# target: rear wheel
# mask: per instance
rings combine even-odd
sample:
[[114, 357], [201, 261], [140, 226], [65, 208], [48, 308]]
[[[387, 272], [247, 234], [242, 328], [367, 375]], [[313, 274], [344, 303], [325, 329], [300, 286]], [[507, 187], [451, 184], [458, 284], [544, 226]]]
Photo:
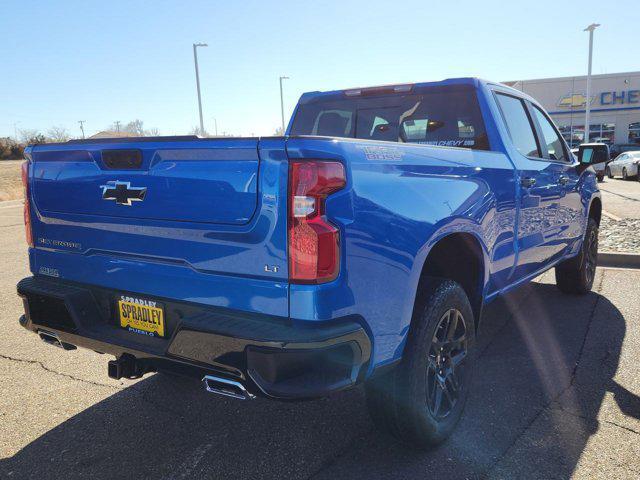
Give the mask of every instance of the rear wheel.
[[565, 261], [558, 265], [555, 269], [556, 282], [559, 289], [565, 293], [574, 294], [583, 294], [587, 293], [591, 290], [595, 276], [595, 272], [597, 264], [598, 248], [598, 226], [596, 222], [593, 218], [589, 218], [588, 222], [587, 231], [579, 254], [575, 257]]
[[624, 180], [628, 180], [628, 176], [626, 168], [623, 168], [622, 172], [622, 176]]
[[390, 372], [369, 382], [366, 387], [368, 408], [376, 425], [412, 447], [422, 449], [441, 443], [451, 434], [462, 414], [467, 397], [474, 364], [475, 348], [475, 325], [472, 309], [466, 294], [460, 285], [451, 280], [433, 279], [410, 332], [401, 363]]

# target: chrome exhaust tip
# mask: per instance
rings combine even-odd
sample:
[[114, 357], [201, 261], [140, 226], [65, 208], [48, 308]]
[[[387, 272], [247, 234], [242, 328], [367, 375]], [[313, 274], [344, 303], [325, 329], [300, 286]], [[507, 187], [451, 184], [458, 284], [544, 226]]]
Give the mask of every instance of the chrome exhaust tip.
[[65, 350], [75, 350], [77, 347], [74, 345], [67, 343], [61, 341], [57, 334], [44, 330], [38, 330], [38, 334], [41, 339], [47, 344], [61, 348]]
[[253, 399], [256, 397], [246, 390], [245, 386], [240, 382], [212, 375], [207, 375], [202, 378], [203, 386], [207, 392], [242, 400]]

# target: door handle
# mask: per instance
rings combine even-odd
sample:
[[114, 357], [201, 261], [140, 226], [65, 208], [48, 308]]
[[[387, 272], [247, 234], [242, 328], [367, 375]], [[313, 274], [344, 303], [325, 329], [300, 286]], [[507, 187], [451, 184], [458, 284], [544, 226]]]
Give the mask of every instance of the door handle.
[[520, 179], [520, 183], [522, 187], [527, 188], [533, 187], [536, 183], [536, 179], [531, 177], [524, 177]]
[[560, 176], [559, 179], [559, 183], [562, 185], [566, 185], [568, 183], [569, 179], [569, 177], [567, 176]]

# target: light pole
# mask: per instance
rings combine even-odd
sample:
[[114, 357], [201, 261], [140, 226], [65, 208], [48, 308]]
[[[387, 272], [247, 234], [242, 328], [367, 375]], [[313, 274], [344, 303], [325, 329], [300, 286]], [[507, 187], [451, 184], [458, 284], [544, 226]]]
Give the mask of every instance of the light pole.
[[209, 46], [205, 43], [194, 43], [193, 46], [194, 63], [195, 65], [196, 81], [198, 101], [199, 112], [200, 128], [200, 134], [204, 136], [204, 130], [202, 109], [201, 98], [201, 91], [200, 87], [199, 74], [197, 52], [197, 47], [205, 47]]
[[84, 126], [85, 120], [80, 120], [82, 121], [78, 121], [82, 134], [82, 139], [85, 139], [85, 135]]
[[286, 76], [280, 76], [279, 79], [280, 89], [281, 111], [281, 117], [282, 135], [284, 135], [285, 131], [284, 106], [283, 103], [283, 90], [282, 81], [290, 78]]
[[591, 80], [592, 64], [593, 42], [593, 34], [595, 29], [601, 25], [599, 24], [593, 23], [583, 30], [589, 32], [589, 45], [588, 70], [586, 84], [586, 98], [585, 121], [585, 132], [584, 143], [588, 143], [590, 140], [590, 117], [591, 95]]

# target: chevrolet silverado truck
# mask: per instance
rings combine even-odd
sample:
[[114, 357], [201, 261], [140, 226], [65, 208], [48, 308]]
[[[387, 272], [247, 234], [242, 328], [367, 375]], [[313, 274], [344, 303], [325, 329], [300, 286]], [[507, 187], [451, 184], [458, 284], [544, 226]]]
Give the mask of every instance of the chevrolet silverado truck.
[[81, 347], [116, 357], [107, 364], [110, 378], [137, 378], [149, 372], [191, 375], [202, 381], [205, 391], [247, 400], [258, 396], [289, 400], [319, 397], [364, 383], [373, 422], [406, 443], [422, 449], [442, 441], [450, 434], [463, 411], [476, 358], [476, 338], [485, 304], [554, 267], [558, 287], [568, 294], [585, 294], [592, 286], [597, 259], [598, 231], [602, 207], [592, 163], [601, 153], [598, 146], [583, 146], [575, 158], [540, 103], [522, 93], [500, 84], [471, 78], [303, 94], [283, 137], [214, 139], [193, 137], [117, 138], [29, 146], [23, 168], [26, 231], [31, 275], [16, 286], [26, 309], [19, 323], [50, 344], [69, 350]]

